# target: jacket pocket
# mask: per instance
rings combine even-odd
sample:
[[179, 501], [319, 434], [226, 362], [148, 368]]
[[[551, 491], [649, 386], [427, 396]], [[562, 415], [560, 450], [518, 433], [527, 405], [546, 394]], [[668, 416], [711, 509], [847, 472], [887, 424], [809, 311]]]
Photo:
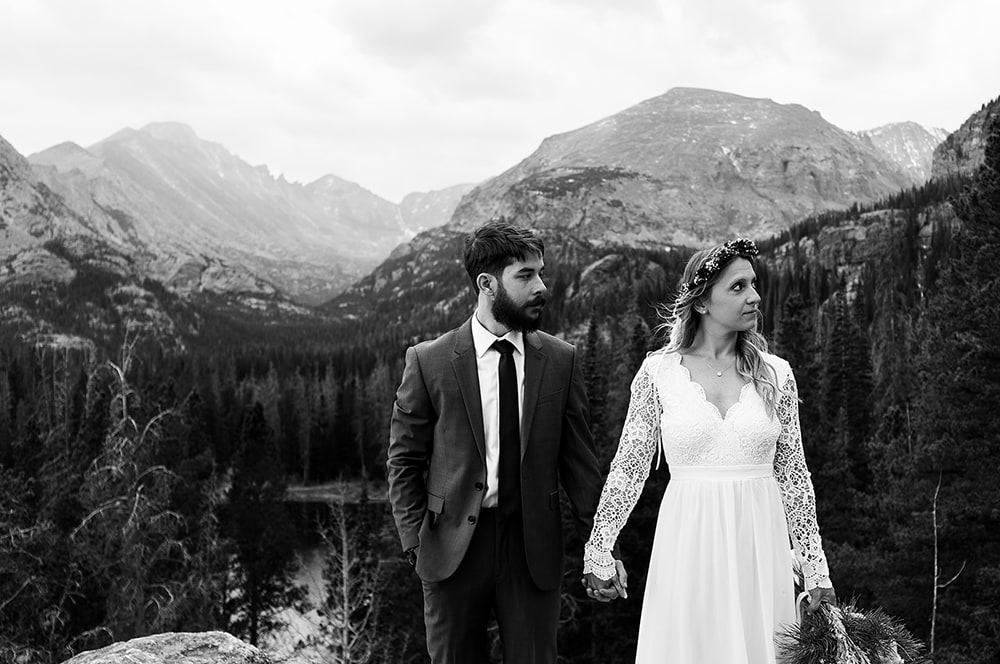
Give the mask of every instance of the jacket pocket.
[[548, 498], [549, 505], [549, 509], [556, 512], [559, 508], [560, 499], [558, 490], [550, 492]]
[[443, 513], [444, 501], [443, 497], [427, 492], [427, 511], [430, 518], [430, 527], [434, 527], [439, 516]]

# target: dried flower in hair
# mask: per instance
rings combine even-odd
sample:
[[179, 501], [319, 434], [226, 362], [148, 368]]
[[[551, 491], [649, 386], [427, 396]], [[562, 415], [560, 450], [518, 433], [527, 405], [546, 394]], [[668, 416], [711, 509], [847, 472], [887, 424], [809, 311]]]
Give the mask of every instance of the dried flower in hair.
[[753, 241], [743, 238], [727, 241], [715, 250], [712, 253], [702, 266], [697, 269], [693, 278], [681, 286], [681, 296], [685, 296], [694, 288], [710, 281], [732, 258], [739, 257], [749, 259], [760, 254]]

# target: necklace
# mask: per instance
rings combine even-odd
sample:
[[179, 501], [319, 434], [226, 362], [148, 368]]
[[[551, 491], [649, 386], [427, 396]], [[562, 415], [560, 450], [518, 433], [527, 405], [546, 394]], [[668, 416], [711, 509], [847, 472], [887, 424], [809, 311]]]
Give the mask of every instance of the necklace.
[[716, 376], [721, 378], [725, 372], [729, 370], [735, 363], [735, 356], [731, 363], [728, 366], [721, 370], [717, 370], [714, 364], [706, 356], [701, 359], [704, 359], [706, 363], [708, 363], [711, 368], [716, 374]]

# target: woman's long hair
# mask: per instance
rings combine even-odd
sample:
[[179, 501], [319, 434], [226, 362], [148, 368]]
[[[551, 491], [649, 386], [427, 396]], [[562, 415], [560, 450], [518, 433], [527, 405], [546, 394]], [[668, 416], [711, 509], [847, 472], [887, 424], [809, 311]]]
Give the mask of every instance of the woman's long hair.
[[[698, 251], [689, 260], [684, 271], [673, 306], [669, 308], [663, 304], [658, 307], [658, 315], [663, 322], [655, 328], [655, 332], [667, 337], [665, 352], [683, 352], [691, 347], [701, 324], [701, 314], [694, 310], [695, 305], [707, 299], [708, 293], [718, 280], [724, 268], [735, 256], [722, 263], [706, 282], [695, 284], [695, 275], [724, 245]], [[754, 329], [737, 332], [735, 368], [739, 374], [751, 380], [765, 404], [768, 414], [775, 414], [779, 391], [777, 375], [774, 369], [762, 356], [769, 350], [766, 338]]]

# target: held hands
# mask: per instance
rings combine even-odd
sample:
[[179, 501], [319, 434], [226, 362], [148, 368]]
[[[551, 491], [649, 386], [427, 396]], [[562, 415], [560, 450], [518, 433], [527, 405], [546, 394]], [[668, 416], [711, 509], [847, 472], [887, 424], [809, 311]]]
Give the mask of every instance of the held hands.
[[620, 597], [627, 599], [627, 573], [621, 560], [615, 560], [616, 575], [609, 580], [603, 580], [590, 573], [585, 574], [581, 584], [585, 585], [587, 596], [604, 604]]

